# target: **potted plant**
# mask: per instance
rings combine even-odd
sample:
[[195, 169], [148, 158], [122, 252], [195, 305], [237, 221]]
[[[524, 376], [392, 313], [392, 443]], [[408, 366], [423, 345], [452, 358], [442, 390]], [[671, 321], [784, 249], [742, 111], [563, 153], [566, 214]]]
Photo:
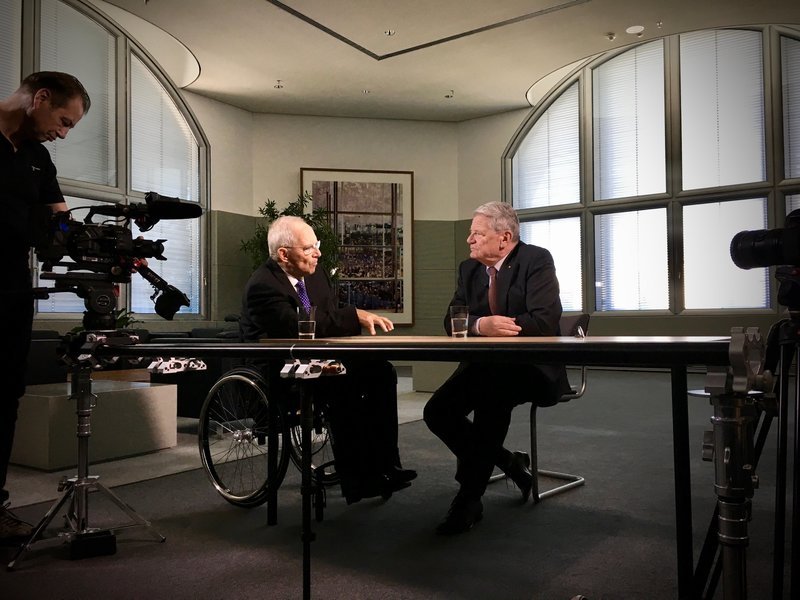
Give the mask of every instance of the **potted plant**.
[[321, 257], [319, 263], [335, 283], [338, 273], [339, 243], [335, 232], [330, 223], [328, 210], [318, 208], [308, 211], [307, 207], [312, 204], [312, 196], [307, 192], [300, 195], [281, 211], [277, 210], [275, 201], [268, 199], [258, 211], [264, 219], [257, 223], [253, 236], [246, 240], [242, 240], [240, 249], [251, 259], [253, 271], [266, 261], [268, 257], [267, 234], [270, 225], [273, 221], [282, 216], [297, 216], [302, 218], [311, 226], [320, 242]]

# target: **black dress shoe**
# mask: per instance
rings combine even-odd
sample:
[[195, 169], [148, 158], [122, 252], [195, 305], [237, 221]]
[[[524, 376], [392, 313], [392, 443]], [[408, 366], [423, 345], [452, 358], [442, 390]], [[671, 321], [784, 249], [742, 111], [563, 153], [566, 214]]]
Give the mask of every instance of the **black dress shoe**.
[[504, 470], [508, 476], [517, 486], [520, 490], [523, 503], [527, 502], [531, 494], [533, 482], [533, 475], [530, 469], [530, 459], [527, 453], [518, 451], [513, 452], [508, 467]]
[[398, 466], [393, 466], [386, 474], [387, 476], [392, 483], [403, 483], [411, 481], [417, 477], [417, 471], [409, 469], [404, 469]]
[[343, 487], [343, 494], [348, 505], [355, 503], [366, 498], [382, 497], [384, 499], [389, 499], [394, 492], [410, 486], [410, 482], [393, 482], [387, 475], [383, 475], [376, 477], [367, 479], [359, 484], [347, 486], [346, 491]]
[[483, 513], [483, 506], [480, 498], [476, 499], [470, 499], [463, 495], [459, 492], [452, 502], [445, 519], [435, 528], [437, 533], [443, 535], [453, 535], [463, 533], [469, 531], [476, 523], [482, 519]]

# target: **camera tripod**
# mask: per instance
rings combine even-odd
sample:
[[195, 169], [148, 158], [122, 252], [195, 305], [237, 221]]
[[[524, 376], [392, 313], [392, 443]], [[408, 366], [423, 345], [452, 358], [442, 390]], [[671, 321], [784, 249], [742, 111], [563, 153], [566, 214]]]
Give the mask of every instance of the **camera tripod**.
[[[747, 526], [751, 516], [751, 498], [759, 483], [755, 471], [767, 438], [772, 420], [778, 418], [773, 549], [773, 600], [783, 599], [786, 514], [787, 429], [789, 408], [789, 383], [793, 363], [800, 347], [800, 313], [790, 309], [790, 317], [772, 325], [764, 348], [756, 330], [733, 329], [731, 337], [731, 368], [726, 372], [709, 370], [705, 394], [691, 394], [709, 396], [714, 409], [713, 430], [705, 433], [703, 459], [715, 461], [715, 490], [718, 500], [695, 573], [695, 587], [704, 599], [713, 598], [717, 582], [722, 575], [724, 600], [742, 600], [747, 597], [746, 551], [749, 541]], [[791, 580], [791, 597], [796, 597], [800, 586], [800, 550], [793, 541], [800, 540], [800, 477], [794, 476], [793, 481]], [[796, 421], [800, 412], [800, 365], [796, 365], [794, 374], [796, 383], [795, 400], [794, 465], [800, 458], [800, 424]], [[771, 373], [778, 373], [777, 395]]]
[[[144, 527], [159, 543], [167, 539], [152, 528], [152, 524], [138, 514], [115, 494], [98, 481], [98, 476], [89, 476], [89, 439], [91, 435], [91, 415], [97, 397], [92, 393], [91, 364], [87, 359], [91, 357], [90, 350], [88, 354], [81, 354], [71, 367], [71, 391], [70, 400], [76, 400], [78, 453], [77, 458], [77, 475], [70, 478], [63, 478], [59, 484], [59, 490], [62, 494], [36, 526], [31, 536], [19, 549], [7, 567], [11, 571], [23, 554], [40, 545], [53, 545], [57, 543], [70, 543], [70, 557], [77, 558], [114, 554], [116, 550], [116, 533], [122, 530], [135, 527]], [[108, 529], [100, 529], [89, 526], [89, 493], [93, 490], [101, 492], [129, 517], [130, 522]], [[42, 537], [48, 526], [69, 501], [69, 505], [64, 516], [68, 531], [60, 532], [57, 537], [46, 538]], [[105, 340], [105, 335], [87, 334], [83, 332], [81, 340], [91, 342]], [[77, 351], [87, 351], [84, 343]]]

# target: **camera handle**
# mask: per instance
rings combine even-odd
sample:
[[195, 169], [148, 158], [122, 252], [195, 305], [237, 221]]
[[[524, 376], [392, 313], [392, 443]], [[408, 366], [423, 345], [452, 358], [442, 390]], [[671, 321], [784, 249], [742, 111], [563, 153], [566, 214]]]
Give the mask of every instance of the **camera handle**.
[[[81, 558], [116, 553], [115, 535], [119, 530], [143, 526], [159, 542], [165, 541], [165, 537], [153, 529], [151, 523], [142, 517], [113, 492], [98, 482], [98, 476], [89, 476], [89, 439], [91, 435], [91, 416], [97, 397], [92, 391], [93, 350], [100, 344], [114, 344], [114, 340], [124, 343], [131, 343], [123, 332], [115, 332], [116, 336], [107, 336], [107, 332], [81, 332], [79, 342], [70, 347], [67, 358], [71, 361], [70, 379], [71, 383], [70, 400], [76, 400], [77, 428], [77, 475], [60, 480], [58, 490], [64, 493], [51, 507], [35, 528], [31, 536], [19, 549], [7, 567], [11, 571], [22, 555], [35, 547], [69, 542], [72, 558]], [[88, 495], [93, 489], [101, 492], [129, 517], [130, 521], [110, 529], [91, 528], [89, 524], [89, 506]], [[60, 533], [55, 537], [42, 539], [42, 534], [67, 501], [71, 502], [64, 516], [68, 530]]]

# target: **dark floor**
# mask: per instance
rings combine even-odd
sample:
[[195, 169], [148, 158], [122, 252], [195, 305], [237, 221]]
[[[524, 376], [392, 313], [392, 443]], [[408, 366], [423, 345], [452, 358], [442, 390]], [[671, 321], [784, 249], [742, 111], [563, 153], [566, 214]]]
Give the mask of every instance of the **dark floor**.
[[[677, 592], [669, 373], [590, 371], [589, 390], [582, 399], [539, 411], [540, 466], [586, 475], [586, 486], [536, 504], [519, 505], [517, 490], [503, 482], [492, 484], [485, 498], [485, 518], [470, 533], [448, 539], [432, 533], [456, 490], [451, 455], [420, 421], [403, 425], [400, 430], [403, 461], [421, 473], [413, 485], [385, 502], [371, 499], [349, 507], [332, 491], [323, 522], [313, 524], [317, 537], [311, 545], [311, 596], [316, 598], [479, 599], [567, 600], [580, 593], [592, 600], [677, 598]], [[0, 572], [0, 595], [3, 599], [54, 598], [90, 600], [109, 597], [137, 599], [302, 598], [299, 476], [292, 466], [280, 492], [279, 525], [266, 527], [266, 508], [243, 509], [227, 504], [212, 488], [203, 471], [198, 470], [115, 488], [116, 492], [168, 538], [163, 544], [152, 541], [141, 530], [120, 533], [116, 555], [74, 561], [65, 559], [65, 546], [29, 553], [14, 572]], [[775, 447], [773, 431], [758, 470], [762, 482], [754, 497], [746, 570], [750, 599], [771, 598]], [[702, 438], [712, 412], [706, 400], [690, 399], [695, 560], [715, 505], [713, 464], [701, 460]], [[527, 443], [527, 404], [516, 412], [507, 445], [521, 450]], [[121, 513], [93, 500], [91, 516], [100, 527], [106, 518], [121, 520]], [[30, 521], [38, 521], [50, 505], [42, 503], [19, 510]], [[703, 376], [691, 375], [689, 387], [703, 387]]]

